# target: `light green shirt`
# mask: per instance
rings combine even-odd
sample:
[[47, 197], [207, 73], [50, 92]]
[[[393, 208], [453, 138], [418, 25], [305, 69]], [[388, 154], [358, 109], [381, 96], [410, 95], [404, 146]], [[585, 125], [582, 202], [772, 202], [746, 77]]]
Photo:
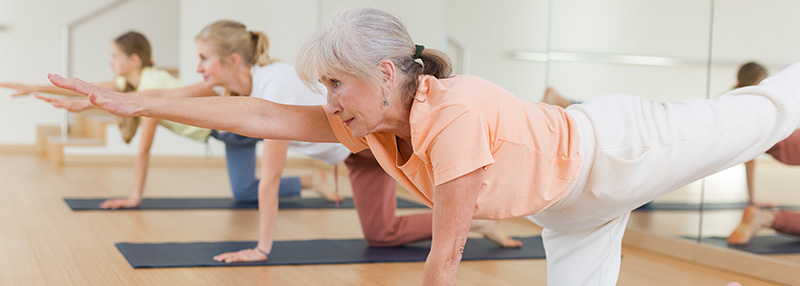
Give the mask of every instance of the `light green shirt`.
[[[144, 67], [141, 72], [138, 86], [136, 90], [140, 91], [158, 89], [172, 89], [180, 87], [179, 81], [166, 71], [152, 67]], [[210, 129], [201, 128], [182, 124], [165, 120], [160, 120], [159, 124], [179, 135], [201, 142], [205, 142], [211, 133]], [[126, 78], [122, 76], [118, 76], [115, 80], [119, 90], [124, 90], [126, 83]]]

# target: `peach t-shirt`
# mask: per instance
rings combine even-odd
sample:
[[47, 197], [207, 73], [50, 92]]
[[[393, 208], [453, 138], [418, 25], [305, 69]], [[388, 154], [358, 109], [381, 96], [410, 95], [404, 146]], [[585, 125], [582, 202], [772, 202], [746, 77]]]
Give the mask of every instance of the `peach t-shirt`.
[[402, 165], [395, 135], [387, 132], [374, 133], [358, 139], [351, 136], [349, 130], [337, 116], [327, 116], [338, 139], [353, 152], [370, 148], [383, 169], [428, 206], [433, 207], [434, 187], [484, 167], [485, 173], [474, 214], [474, 218], [491, 219], [503, 219], [537, 213], [554, 204], [566, 195], [578, 173], [580, 163], [578, 131], [575, 121], [559, 107], [520, 100], [507, 91], [479, 77], [462, 75], [444, 79], [423, 75], [410, 113], [411, 137], [414, 154]]

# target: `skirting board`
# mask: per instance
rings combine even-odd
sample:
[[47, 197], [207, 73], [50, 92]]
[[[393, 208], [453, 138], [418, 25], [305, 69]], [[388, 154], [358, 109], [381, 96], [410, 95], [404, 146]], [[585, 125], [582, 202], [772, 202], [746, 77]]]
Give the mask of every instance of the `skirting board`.
[[706, 244], [700, 244], [695, 241], [674, 237], [669, 237], [645, 231], [628, 228], [623, 239], [623, 245], [655, 253], [662, 255], [695, 263], [761, 279], [789, 285], [797, 283], [800, 279], [800, 264], [775, 259], [768, 256], [755, 254]]
[[[185, 157], [173, 156], [152, 156], [150, 160], [150, 166], [173, 167], [225, 167], [225, 161], [224, 157], [218, 157], [210, 158], [190, 156]], [[99, 165], [106, 166], [133, 166], [135, 160], [135, 156], [82, 156], [72, 155], [63, 157], [63, 166], [82, 166], [91, 165], [95, 166]], [[286, 168], [298, 168], [307, 167], [332, 171], [334, 167], [317, 160], [305, 157], [295, 157], [297, 158], [288, 157], [286, 163]], [[257, 164], [260, 164], [260, 160], [257, 160]], [[347, 169], [343, 167], [339, 171]]]
[[40, 153], [41, 151], [40, 147], [35, 145], [0, 145], [0, 154], [33, 154]]

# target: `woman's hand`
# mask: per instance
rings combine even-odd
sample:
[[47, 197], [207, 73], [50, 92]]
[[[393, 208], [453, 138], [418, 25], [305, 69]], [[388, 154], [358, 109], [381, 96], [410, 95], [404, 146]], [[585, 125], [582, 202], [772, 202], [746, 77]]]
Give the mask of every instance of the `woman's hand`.
[[15, 97], [24, 96], [29, 94], [35, 92], [35, 89], [31, 86], [22, 84], [8, 83], [0, 83], [0, 87], [2, 87], [16, 90], [16, 93], [12, 94], [11, 97]]
[[65, 109], [69, 111], [74, 112], [81, 111], [93, 107], [92, 103], [88, 99], [84, 98], [56, 98], [46, 97], [36, 94], [34, 96], [39, 99], [43, 100], [49, 103], [55, 107]]
[[139, 116], [136, 111], [135, 97], [125, 95], [121, 93], [97, 86], [83, 81], [77, 78], [64, 78], [55, 74], [48, 74], [48, 79], [56, 86], [83, 94], [88, 96], [89, 101], [93, 104], [110, 112], [113, 114], [125, 117]]
[[131, 197], [132, 198], [118, 199], [109, 199], [100, 204], [100, 208], [105, 209], [133, 208], [138, 207], [141, 202], [141, 198]]
[[254, 248], [249, 249], [245, 249], [235, 252], [230, 252], [217, 255], [212, 258], [218, 262], [224, 262], [228, 263], [237, 262], [252, 262], [265, 261], [269, 258], [267, 256]]

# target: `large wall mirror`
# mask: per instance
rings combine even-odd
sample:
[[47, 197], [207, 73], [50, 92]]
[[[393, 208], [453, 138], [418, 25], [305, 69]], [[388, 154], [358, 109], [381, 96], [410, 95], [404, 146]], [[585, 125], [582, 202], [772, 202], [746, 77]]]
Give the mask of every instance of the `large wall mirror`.
[[[546, 87], [551, 87], [561, 96], [572, 101], [581, 101], [606, 93], [623, 93], [637, 95], [654, 100], [673, 101], [695, 98], [705, 98], [708, 92], [710, 28], [712, 7], [710, 2], [686, 0], [679, 1], [631, 0], [597, 1], [569, 0], [538, 0], [493, 2], [450, 0], [447, 4], [447, 17], [448, 49], [458, 66], [467, 67], [466, 72], [481, 76], [499, 84], [518, 96], [533, 101], [542, 101]], [[632, 217], [629, 226], [670, 236], [699, 237], [701, 191], [703, 183], [699, 180], [653, 203], [681, 207], [673, 211], [636, 211]]]
[[[712, 51], [710, 77], [710, 96], [716, 96], [734, 87], [738, 69], [742, 63], [753, 61], [765, 67], [769, 75], [773, 75], [800, 59], [800, 20], [797, 16], [800, 11], [800, 2], [789, 0], [744, 1], [713, 1], [713, 24], [711, 38]], [[747, 173], [744, 163], [705, 179], [701, 234], [705, 238], [704, 243], [723, 245], [722, 239], [730, 235], [742, 219], [742, 209], [749, 199]], [[774, 204], [788, 208], [800, 207], [800, 193], [795, 189], [800, 183], [800, 167], [791, 165], [798, 163], [785, 160], [788, 164], [777, 160], [771, 155], [765, 154], [753, 159], [751, 184], [755, 203]], [[782, 236], [767, 226], [758, 231], [750, 242], [740, 247], [748, 251], [768, 250], [784, 253], [762, 255], [800, 265], [800, 254], [786, 253], [794, 242], [800, 242], [796, 237]], [[763, 214], [770, 211], [762, 208], [756, 219], [761, 219]], [[715, 208], [731, 204], [731, 208], [716, 210]], [[790, 145], [796, 145], [800, 142], [786, 141]]]
[[[607, 93], [625, 93], [656, 100], [672, 102], [689, 99], [715, 97], [735, 87], [738, 67], [748, 61], [760, 62], [772, 75], [800, 58], [800, 2], [789, 0], [748, 1], [740, 0], [673, 1], [637, 0], [590, 1], [584, 0], [508, 0], [499, 2], [446, 0], [446, 16], [447, 49], [460, 72], [481, 76], [499, 84], [518, 96], [533, 101], [540, 101], [548, 86], [570, 100], [579, 101]], [[744, 164], [730, 168], [681, 188], [634, 212], [628, 227], [674, 238], [699, 242], [701, 237], [727, 237], [738, 225], [748, 198]], [[787, 166], [765, 154], [756, 159], [755, 186], [756, 200], [800, 207], [800, 194], [791, 187], [800, 184], [800, 167]], [[800, 263], [800, 255], [772, 255], [777, 258]], [[769, 235], [769, 230], [758, 233]]]

